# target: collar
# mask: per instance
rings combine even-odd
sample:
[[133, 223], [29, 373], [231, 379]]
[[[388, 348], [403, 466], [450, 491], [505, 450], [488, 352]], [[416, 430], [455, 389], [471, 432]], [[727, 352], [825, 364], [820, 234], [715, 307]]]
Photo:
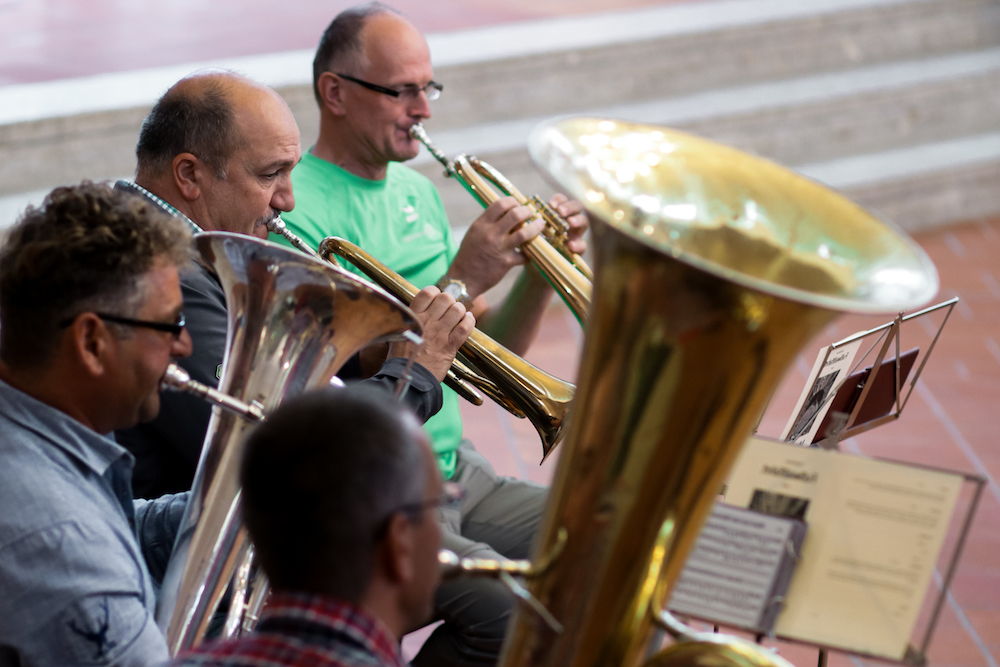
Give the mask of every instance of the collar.
[[179, 217], [189, 225], [193, 233], [202, 233], [204, 230], [184, 214], [167, 202], [141, 186], [133, 182], [122, 179], [115, 182], [115, 189], [122, 191], [129, 191], [143, 197], [155, 205], [168, 215]]
[[310, 637], [317, 643], [324, 644], [335, 641], [355, 643], [378, 658], [379, 664], [404, 666], [399, 642], [381, 621], [355, 605], [323, 595], [300, 592], [275, 592], [270, 596], [256, 629], [257, 634], [276, 633]]
[[0, 414], [9, 420], [42, 437], [55, 447], [76, 459], [99, 475], [105, 475], [110, 467], [125, 458], [127, 468], [131, 468], [132, 455], [109, 437], [97, 433], [60, 410], [40, 401], [0, 380]]

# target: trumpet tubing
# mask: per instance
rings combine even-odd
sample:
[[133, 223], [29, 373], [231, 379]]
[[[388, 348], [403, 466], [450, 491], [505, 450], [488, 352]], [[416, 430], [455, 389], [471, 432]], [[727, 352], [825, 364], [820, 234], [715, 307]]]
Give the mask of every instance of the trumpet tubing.
[[[533, 423], [541, 439], [543, 450], [543, 461], [561, 440], [565, 419], [575, 391], [575, 386], [546, 373], [508, 350], [478, 329], [474, 329], [460, 351], [474, 367], [487, 376], [499, 391], [494, 400], [506, 402], [509, 410], [521, 412]], [[332, 254], [345, 258], [360, 269], [380, 286], [405, 303], [409, 303], [418, 291], [414, 286], [354, 244], [338, 237], [329, 237], [320, 244], [320, 256], [326, 257]]]
[[[482, 405], [483, 399], [476, 389], [476, 383], [492, 398], [510, 409], [505, 403], [505, 399], [493, 383], [477, 374], [460, 361], [456, 360], [448, 371], [444, 382], [463, 398], [477, 406]], [[282, 236], [297, 249], [307, 255], [320, 258], [319, 254], [307, 244], [299, 236], [289, 231], [280, 216], [276, 216], [266, 223], [267, 229], [272, 233]], [[342, 268], [334, 256], [330, 256], [325, 259], [338, 268]], [[523, 413], [515, 415], [523, 418]]]
[[531, 207], [537, 216], [545, 221], [545, 231], [520, 246], [527, 258], [540, 272], [568, 306], [581, 324], [586, 322], [590, 306], [593, 274], [582, 258], [571, 251], [568, 246], [569, 223], [554, 210], [537, 197], [527, 198], [495, 168], [473, 156], [459, 155], [452, 162], [432, 143], [422, 125], [418, 123], [410, 127], [410, 135], [425, 145], [434, 157], [445, 167], [447, 175], [459, 181], [467, 191], [486, 208], [500, 197], [491, 187], [490, 182], [497, 186], [504, 194], [515, 197], [519, 204]]

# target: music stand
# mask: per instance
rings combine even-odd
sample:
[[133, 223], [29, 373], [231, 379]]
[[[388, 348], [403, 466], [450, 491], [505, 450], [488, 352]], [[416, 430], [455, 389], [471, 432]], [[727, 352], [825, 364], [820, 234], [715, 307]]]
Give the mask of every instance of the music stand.
[[[838, 349], [872, 336], [878, 336], [867, 350], [856, 359], [849, 373], [827, 393], [824, 400], [827, 404], [823, 423], [811, 446], [838, 450], [840, 441], [867, 431], [900, 417], [954, 307], [960, 299], [954, 298], [908, 315], [900, 314], [892, 321], [872, 329], [856, 333], [827, 347], [822, 364]], [[928, 315], [940, 310], [945, 310], [944, 317], [914, 373], [904, 394], [902, 385], [907, 379], [908, 371], [915, 359], [915, 349], [901, 354], [900, 330], [902, 324]], [[870, 397], [885, 400], [886, 396], [882, 392], [888, 390], [891, 394], [891, 406], [887, 412], [884, 406], [877, 406], [869, 401]], [[875, 360], [869, 368], [859, 371], [860, 366], [877, 346], [878, 350]], [[838, 397], [847, 399], [845, 403], [850, 413], [832, 411]], [[891, 371], [895, 376], [895, 382], [878, 381], [879, 374]], [[886, 355], [894, 343], [895, 357], [886, 361]], [[856, 397], [852, 396], [861, 378], [865, 380]]]

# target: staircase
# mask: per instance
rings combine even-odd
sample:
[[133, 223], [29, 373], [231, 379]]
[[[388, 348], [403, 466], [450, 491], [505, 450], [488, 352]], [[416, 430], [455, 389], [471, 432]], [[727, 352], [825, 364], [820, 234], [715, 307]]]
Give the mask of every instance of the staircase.
[[[532, 166], [524, 144], [530, 130], [539, 121], [559, 114], [592, 114], [667, 125], [708, 137], [780, 162], [837, 189], [910, 231], [1000, 213], [1000, 0], [723, 0], [679, 3], [619, 13], [596, 14], [429, 35], [437, 79], [447, 86], [425, 128], [445, 154], [472, 153], [496, 166], [526, 193], [550, 191]], [[133, 148], [142, 119], [157, 96], [181, 76], [207, 64], [234, 67], [277, 88], [288, 101], [300, 125], [305, 149], [317, 135], [318, 116], [309, 81], [312, 53], [304, 51], [76, 80], [0, 88], [0, 224], [9, 224], [8, 209], [59, 184], [129, 175], [134, 169]], [[436, 181], [455, 227], [466, 226], [481, 210], [459, 185], [443, 178], [440, 166], [425, 152], [411, 164]]]

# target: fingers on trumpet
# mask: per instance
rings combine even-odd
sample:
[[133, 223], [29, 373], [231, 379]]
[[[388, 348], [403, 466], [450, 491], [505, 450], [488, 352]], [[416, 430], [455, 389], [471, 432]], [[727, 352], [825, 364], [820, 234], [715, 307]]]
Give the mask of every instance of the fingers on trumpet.
[[549, 206], [554, 210], [568, 223], [567, 236], [567, 247], [574, 253], [581, 255], [586, 251], [586, 243], [583, 238], [589, 226], [589, 221], [582, 203], [576, 200], [570, 200], [565, 194], [557, 193], [549, 200]]
[[476, 321], [472, 313], [450, 295], [443, 293], [436, 287], [427, 287], [417, 293], [410, 305], [411, 310], [416, 314], [423, 326], [424, 345], [416, 353], [415, 360], [433, 373], [439, 380], [443, 380], [459, 349], [475, 327]]
[[544, 222], [535, 217], [532, 209], [528, 206], [521, 205], [512, 197], [502, 197], [494, 202], [473, 222], [462, 241], [458, 254], [453, 261], [448, 273], [464, 280], [471, 296], [476, 296], [497, 284], [510, 269], [525, 263], [525, 258], [518, 250], [519, 246], [537, 236], [543, 230]]

